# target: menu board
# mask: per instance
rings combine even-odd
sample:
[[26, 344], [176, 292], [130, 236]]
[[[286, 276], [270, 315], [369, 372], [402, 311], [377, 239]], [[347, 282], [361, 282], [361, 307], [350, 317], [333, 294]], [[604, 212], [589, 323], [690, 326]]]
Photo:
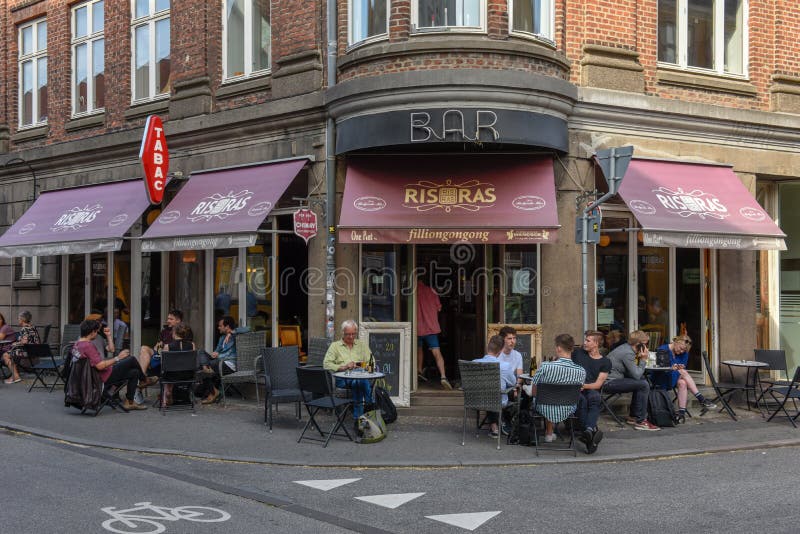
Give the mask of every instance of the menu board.
[[384, 373], [385, 386], [394, 403], [398, 406], [410, 406], [410, 372], [412, 359], [411, 332], [411, 324], [407, 322], [363, 322], [359, 329], [359, 337], [367, 343], [376, 362], [376, 371]]

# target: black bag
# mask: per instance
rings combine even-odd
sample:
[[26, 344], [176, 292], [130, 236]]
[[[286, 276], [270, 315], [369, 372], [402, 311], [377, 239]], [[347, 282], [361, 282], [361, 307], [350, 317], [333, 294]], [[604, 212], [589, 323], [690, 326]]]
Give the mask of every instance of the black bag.
[[384, 422], [387, 424], [393, 423], [397, 418], [397, 410], [387, 390], [380, 386], [376, 385], [374, 389], [375, 399], [377, 407], [380, 411]]
[[656, 366], [661, 367], [670, 367], [671, 365], [670, 356], [668, 351], [664, 349], [659, 349], [656, 353]]
[[655, 389], [650, 392], [648, 401], [648, 420], [653, 424], [660, 427], [674, 427], [676, 416], [672, 402], [667, 391], [660, 389]]

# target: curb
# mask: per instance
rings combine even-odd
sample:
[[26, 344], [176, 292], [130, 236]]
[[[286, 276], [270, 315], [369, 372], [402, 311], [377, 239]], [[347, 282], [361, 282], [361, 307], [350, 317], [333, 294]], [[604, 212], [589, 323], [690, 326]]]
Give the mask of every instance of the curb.
[[489, 460], [483, 461], [432, 461], [416, 462], [406, 461], [388, 462], [382, 461], [336, 462], [317, 462], [303, 463], [242, 456], [231, 456], [188, 450], [135, 447], [123, 444], [82, 439], [50, 432], [40, 429], [0, 421], [0, 429], [10, 432], [22, 433], [42, 438], [59, 441], [73, 446], [103, 448], [138, 453], [176, 456], [225, 462], [258, 464], [270, 466], [334, 468], [352, 467], [376, 469], [381, 468], [425, 468], [539, 466], [558, 464], [602, 463], [625, 462], [660, 459], [677, 456], [693, 456], [796, 446], [800, 446], [800, 439], [771, 440], [713, 447], [705, 449], [691, 448], [635, 454], [631, 453], [603, 456], [592, 456], [586, 455], [566, 458], [558, 457], [544, 457], [528, 460], [510, 460], [502, 462]]

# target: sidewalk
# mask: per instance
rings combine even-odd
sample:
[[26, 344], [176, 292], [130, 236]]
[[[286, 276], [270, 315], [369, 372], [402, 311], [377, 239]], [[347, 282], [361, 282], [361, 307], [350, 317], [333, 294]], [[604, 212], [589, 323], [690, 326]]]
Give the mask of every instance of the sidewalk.
[[501, 444], [502, 450], [496, 451], [496, 440], [489, 439], [484, 430], [477, 439], [469, 430], [474, 418], [468, 419], [466, 446], [461, 446], [462, 420], [453, 418], [402, 417], [389, 427], [389, 435], [381, 443], [360, 445], [334, 439], [326, 449], [314, 442], [296, 443], [307, 416], [300, 422], [294, 419], [294, 405], [281, 405], [271, 434], [263, 423], [263, 406], [256, 406], [255, 402], [229, 401], [228, 405], [197, 406], [196, 416], [189, 411], [168, 412], [164, 417], [155, 408], [126, 414], [105, 408], [98, 417], [80, 415], [77, 409], [63, 407], [63, 391], [59, 387], [52, 394], [42, 389], [27, 393], [27, 385], [0, 385], [0, 428], [30, 433], [79, 444], [153, 453], [177, 454], [219, 459], [288, 465], [329, 466], [430, 466], [515, 465], [596, 461], [618, 461], [732, 450], [800, 445], [800, 429], [796, 430], [783, 417], [767, 424], [759, 414], [737, 409], [741, 419], [735, 423], [727, 415], [714, 413], [688, 419], [686, 424], [656, 432], [635, 431], [630, 427], [621, 429], [607, 416], [601, 417], [600, 426], [606, 435], [596, 454], [586, 456], [580, 443], [577, 459], [567, 452], [543, 452], [538, 458], [533, 448]]

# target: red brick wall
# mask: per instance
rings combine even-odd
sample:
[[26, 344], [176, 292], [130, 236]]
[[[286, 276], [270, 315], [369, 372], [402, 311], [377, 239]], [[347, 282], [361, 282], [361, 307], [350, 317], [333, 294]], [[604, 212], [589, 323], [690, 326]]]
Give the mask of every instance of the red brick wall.
[[775, 56], [774, 73], [779, 74], [800, 77], [800, 10], [797, 0], [775, 0], [774, 25], [774, 35], [773, 48]]

